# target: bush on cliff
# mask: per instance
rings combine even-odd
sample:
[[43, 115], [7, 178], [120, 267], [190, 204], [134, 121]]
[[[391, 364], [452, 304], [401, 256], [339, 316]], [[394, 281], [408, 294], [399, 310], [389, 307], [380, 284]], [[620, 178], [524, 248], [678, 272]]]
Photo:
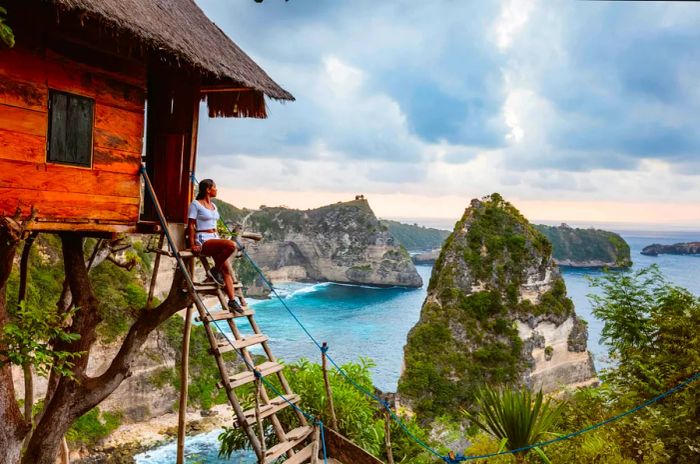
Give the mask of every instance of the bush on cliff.
[[[563, 434], [576, 431], [630, 409], [658, 395], [697, 373], [700, 363], [700, 298], [684, 289], [669, 284], [655, 267], [631, 273], [609, 273], [601, 279], [595, 279], [593, 284], [603, 290], [602, 295], [592, 297], [595, 315], [604, 321], [602, 338], [609, 348], [609, 354], [616, 366], [601, 372], [602, 386], [576, 391], [567, 402], [558, 432]], [[684, 389], [638, 412], [578, 437], [548, 446], [546, 451], [552, 462], [601, 463], [612, 464], [700, 462], [700, 384], [696, 381]], [[473, 445], [464, 452], [469, 455], [495, 452], [499, 443], [480, 434], [471, 438]], [[510, 462], [510, 457], [498, 457], [493, 462]]]

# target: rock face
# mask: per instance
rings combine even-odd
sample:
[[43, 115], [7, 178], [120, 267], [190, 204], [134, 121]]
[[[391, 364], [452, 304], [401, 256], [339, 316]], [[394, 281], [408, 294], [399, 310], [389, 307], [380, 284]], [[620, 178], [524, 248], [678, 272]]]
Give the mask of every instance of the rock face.
[[554, 262], [561, 266], [576, 267], [598, 267], [623, 268], [631, 266], [630, 250], [629, 246], [621, 236], [613, 232], [595, 229], [587, 229], [573, 228], [564, 223], [559, 226], [535, 225], [536, 229], [547, 237], [552, 244]]
[[700, 242], [689, 242], [687, 243], [678, 243], [670, 245], [653, 244], [645, 247], [641, 252], [642, 255], [657, 256], [660, 254], [672, 254], [681, 255], [700, 254]]
[[264, 208], [248, 215], [244, 224], [244, 229], [263, 233], [264, 239], [258, 245], [250, 247], [248, 251], [250, 255], [273, 281], [322, 281], [383, 286], [421, 287], [422, 282], [408, 253], [380, 223], [365, 200], [356, 200], [304, 211], [282, 208]]
[[481, 200], [473, 200], [447, 240], [434, 267], [419, 321], [410, 332], [404, 351], [404, 370], [399, 382], [399, 397], [426, 420], [445, 414], [451, 414], [472, 402], [477, 388], [483, 384], [524, 385], [550, 393], [563, 385], [584, 384], [595, 380], [594, 366], [586, 347], [587, 335], [586, 325], [576, 317], [573, 304], [566, 296], [565, 284], [551, 256], [551, 244], [516, 209], [496, 193]]

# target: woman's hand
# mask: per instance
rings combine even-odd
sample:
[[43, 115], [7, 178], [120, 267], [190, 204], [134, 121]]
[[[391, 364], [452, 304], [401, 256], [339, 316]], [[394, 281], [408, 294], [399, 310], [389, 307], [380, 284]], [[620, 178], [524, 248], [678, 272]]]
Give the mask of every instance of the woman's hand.
[[199, 244], [195, 244], [193, 245], [192, 245], [191, 249], [194, 254], [197, 255], [201, 252], [202, 248], [203, 247]]

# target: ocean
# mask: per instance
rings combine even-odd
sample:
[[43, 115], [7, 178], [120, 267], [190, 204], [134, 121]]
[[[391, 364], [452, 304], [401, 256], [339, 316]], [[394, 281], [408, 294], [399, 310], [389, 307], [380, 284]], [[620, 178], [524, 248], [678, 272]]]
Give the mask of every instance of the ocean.
[[[280, 286], [278, 291], [286, 304], [316, 339], [329, 344], [329, 354], [338, 364], [356, 360], [361, 356], [373, 359], [377, 366], [373, 370], [374, 385], [385, 391], [395, 391], [400, 373], [404, 346], [408, 332], [418, 320], [432, 266], [416, 266], [424, 282], [422, 289], [380, 288], [324, 283], [315, 285], [294, 283]], [[667, 280], [700, 295], [700, 256], [661, 255], [655, 258], [639, 254], [643, 247], [653, 243], [669, 244], [700, 240], [700, 232], [621, 231], [620, 233], [630, 246], [634, 269], [640, 269], [656, 263]], [[269, 336], [272, 349], [277, 357], [289, 362], [304, 357], [320, 363], [319, 350], [278, 300], [251, 301], [256, 311], [256, 320], [264, 333]], [[595, 289], [590, 287], [588, 278], [603, 275], [602, 270], [563, 268], [562, 273], [566, 283], [568, 294], [575, 304], [577, 314], [588, 322], [589, 335], [588, 346], [594, 357], [597, 368], [607, 365], [606, 350], [599, 342], [602, 323], [592, 315], [588, 297]], [[217, 457], [218, 445], [216, 438], [218, 431], [189, 438], [187, 444], [187, 462], [209, 464], [238, 463], [255, 463], [255, 458], [250, 452], [243, 451], [233, 456], [231, 460], [222, 460]], [[137, 464], [162, 464], [175, 462], [175, 444], [171, 443], [136, 456]], [[251, 333], [250, 329], [242, 325], [242, 333]]]

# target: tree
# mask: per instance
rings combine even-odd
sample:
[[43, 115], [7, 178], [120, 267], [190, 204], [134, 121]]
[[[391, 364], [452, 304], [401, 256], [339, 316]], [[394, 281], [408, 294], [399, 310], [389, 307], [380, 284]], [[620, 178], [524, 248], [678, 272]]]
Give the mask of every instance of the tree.
[[[9, 339], [0, 339], [0, 444], [6, 463], [43, 464], [53, 464], [58, 453], [62, 438], [75, 421], [96, 406], [117, 388], [130, 374], [130, 366], [150, 333], [171, 316], [191, 303], [189, 295], [181, 290], [184, 281], [181, 273], [175, 273], [168, 297], [154, 309], [139, 311], [125, 336], [118, 352], [105, 372], [95, 378], [86, 374], [90, 350], [96, 339], [96, 327], [103, 320], [98, 310], [99, 302], [93, 291], [83, 252], [83, 237], [74, 233], [61, 233], [60, 237], [67, 285], [72, 296], [74, 310], [68, 326], [45, 343], [53, 352], [69, 354], [69, 363], [51, 365], [43, 410], [36, 419], [36, 427], [29, 440], [25, 454], [21, 456], [22, 443], [31, 430], [30, 424], [21, 413], [15, 397], [10, 365], [14, 362], [7, 356]], [[6, 297], [6, 290], [17, 246], [24, 231], [17, 221], [5, 219], [0, 226], [0, 334], [11, 322]]]
[[[564, 403], [554, 406], [548, 400], [544, 402], [541, 390], [535, 395], [533, 402], [532, 393], [526, 388], [519, 390], [486, 388], [481, 389], [477, 397], [477, 408], [479, 412], [474, 414], [465, 411], [465, 415], [476, 425], [488, 434], [501, 441], [501, 447], [512, 451], [531, 446], [546, 439], [548, 434], [551, 434], [562, 412]], [[516, 461], [523, 464], [530, 448], [514, 454]], [[547, 464], [549, 460], [538, 446], [531, 449], [537, 452]]]

